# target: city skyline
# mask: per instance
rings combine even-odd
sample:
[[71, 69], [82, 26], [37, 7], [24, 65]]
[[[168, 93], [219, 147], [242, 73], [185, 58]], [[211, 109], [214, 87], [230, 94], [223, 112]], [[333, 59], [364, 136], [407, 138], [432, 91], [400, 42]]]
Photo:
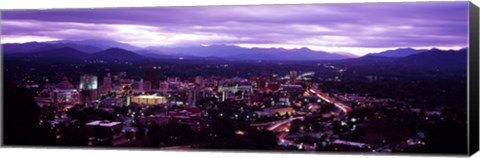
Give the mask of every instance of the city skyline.
[[3, 85], [3, 143], [10, 146], [75, 147], [127, 149], [264, 151], [277, 152], [345, 152], [385, 154], [471, 154], [469, 137], [471, 109], [472, 101], [469, 96], [476, 93], [468, 87], [474, 83], [472, 67], [476, 60], [469, 60], [478, 47], [469, 47], [469, 36], [468, 26], [474, 27], [467, 12], [475, 12], [467, 2], [417, 2], [413, 3], [381, 3], [233, 6], [84, 9], [31, 10], [15, 10], [3, 11], [2, 31]]
[[347, 4], [291, 5], [240, 6], [177, 7], [137, 8], [110, 8], [106, 9], [32, 10], [4, 11], [2, 23], [2, 43], [17, 43], [37, 41], [97, 39], [98, 40], [113, 40], [134, 45], [140, 47], [174, 47], [208, 45], [232, 45], [249, 48], [255, 47], [266, 48], [276, 47], [288, 49], [307, 47], [313, 50], [319, 50], [336, 53], [349, 53], [357, 55], [362, 55], [397, 48], [409, 47], [419, 49], [428, 49], [434, 47], [442, 49], [458, 49], [468, 46], [468, 2], [420, 2], [418, 3], [381, 3]]

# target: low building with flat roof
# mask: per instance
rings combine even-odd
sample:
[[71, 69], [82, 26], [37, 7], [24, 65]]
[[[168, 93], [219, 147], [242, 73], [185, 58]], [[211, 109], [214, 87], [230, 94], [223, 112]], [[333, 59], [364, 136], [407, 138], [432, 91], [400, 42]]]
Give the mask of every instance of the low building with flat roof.
[[139, 95], [137, 96], [132, 96], [131, 98], [131, 102], [136, 103], [142, 105], [157, 105], [167, 103], [167, 100], [165, 96], [149, 95]]
[[122, 139], [123, 134], [122, 136], [123, 123], [119, 122], [105, 120], [99, 121], [101, 120], [96, 120], [98, 121], [94, 121], [87, 123], [86, 122], [86, 127], [88, 138], [88, 145], [111, 145], [116, 144], [113, 142], [119, 141], [117, 140]]

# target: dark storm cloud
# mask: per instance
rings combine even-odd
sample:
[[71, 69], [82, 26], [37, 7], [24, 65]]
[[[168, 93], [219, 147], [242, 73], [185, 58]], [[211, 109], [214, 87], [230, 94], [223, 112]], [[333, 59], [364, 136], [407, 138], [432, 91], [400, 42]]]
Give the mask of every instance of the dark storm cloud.
[[381, 3], [347, 4], [295, 5], [234, 6], [184, 7], [132, 8], [45, 10], [26, 10], [4, 11], [2, 24], [3, 34], [9, 37], [15, 37], [23, 35], [45, 36], [61, 39], [76, 39], [107, 38], [146, 46], [153, 45], [212, 44], [264, 44], [332, 47], [358, 47], [369, 48], [451, 46], [466, 46], [468, 34], [468, 2], [419, 2], [415, 3]]

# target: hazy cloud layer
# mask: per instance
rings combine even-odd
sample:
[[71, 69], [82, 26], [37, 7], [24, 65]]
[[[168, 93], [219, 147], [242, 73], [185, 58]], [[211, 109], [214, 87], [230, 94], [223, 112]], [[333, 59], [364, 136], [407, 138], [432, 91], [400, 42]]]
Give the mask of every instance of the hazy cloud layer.
[[228, 44], [265, 47], [274, 46], [283, 47], [309, 47], [313, 49], [324, 49], [332, 51], [342, 51], [360, 54], [379, 49], [401, 47], [465, 47], [468, 43], [468, 2], [421, 2], [416, 3], [382, 3], [348, 4], [294, 5], [234, 6], [188, 7], [130, 8], [98, 9], [38, 10], [25, 10], [3, 11], [2, 32], [3, 42], [58, 39], [109, 39], [133, 44], [139, 46], [177, 46], [211, 44]]

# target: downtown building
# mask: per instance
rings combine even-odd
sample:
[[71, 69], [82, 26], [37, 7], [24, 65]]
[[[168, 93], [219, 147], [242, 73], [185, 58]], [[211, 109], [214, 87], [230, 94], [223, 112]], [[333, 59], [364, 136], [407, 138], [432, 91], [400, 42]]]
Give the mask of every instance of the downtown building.
[[97, 100], [99, 96], [98, 91], [98, 79], [96, 75], [82, 75], [80, 78], [80, 83], [79, 87], [81, 99], [81, 104], [88, 105], [92, 104], [93, 103]]

